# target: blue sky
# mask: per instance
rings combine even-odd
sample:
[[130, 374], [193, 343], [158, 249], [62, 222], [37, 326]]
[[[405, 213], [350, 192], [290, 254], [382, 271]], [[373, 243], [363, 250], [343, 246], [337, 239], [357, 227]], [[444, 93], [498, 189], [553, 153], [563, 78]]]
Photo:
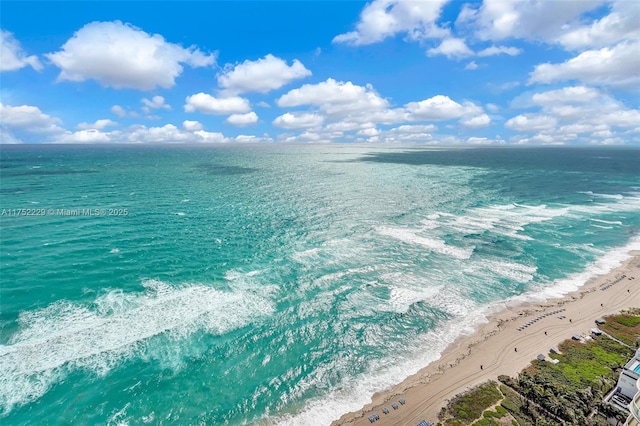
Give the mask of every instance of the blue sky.
[[635, 1], [590, 1], [489, 0], [469, 2], [440, 0], [420, 1], [377, 1], [369, 2], [348, 1], [124, 2], [62, 2], [2, 1], [0, 75], [0, 135], [2, 143], [196, 143], [293, 142], [473, 144], [640, 144], [640, 6]]

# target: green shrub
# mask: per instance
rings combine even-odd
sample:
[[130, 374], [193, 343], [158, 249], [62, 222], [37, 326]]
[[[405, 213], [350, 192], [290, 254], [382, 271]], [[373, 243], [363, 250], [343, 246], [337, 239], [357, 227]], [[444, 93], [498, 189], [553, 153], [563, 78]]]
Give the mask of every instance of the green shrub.
[[627, 327], [632, 328], [640, 324], [640, 316], [624, 315], [620, 315], [615, 318], [615, 321]]
[[488, 382], [465, 394], [458, 396], [450, 403], [447, 410], [454, 418], [463, 420], [468, 422], [476, 419], [480, 417], [485, 409], [493, 405], [503, 397], [497, 388], [495, 382]]
[[474, 426], [500, 426], [500, 424], [496, 421], [491, 418], [483, 418], [471, 424]]
[[499, 416], [498, 418], [504, 417], [507, 413], [506, 409], [505, 409], [500, 405], [499, 405], [495, 407], [496, 412], [500, 415]]

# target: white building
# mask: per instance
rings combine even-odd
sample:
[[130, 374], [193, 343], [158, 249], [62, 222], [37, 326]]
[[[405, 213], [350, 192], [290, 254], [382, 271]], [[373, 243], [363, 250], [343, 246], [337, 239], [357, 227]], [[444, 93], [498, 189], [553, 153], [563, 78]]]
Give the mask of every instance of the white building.
[[625, 422], [624, 426], [636, 426], [640, 425], [640, 379], [636, 383], [636, 393], [629, 405], [630, 414]]
[[638, 391], [636, 383], [640, 377], [640, 347], [635, 354], [625, 366], [620, 375], [617, 385], [618, 392], [628, 398], [632, 400]]

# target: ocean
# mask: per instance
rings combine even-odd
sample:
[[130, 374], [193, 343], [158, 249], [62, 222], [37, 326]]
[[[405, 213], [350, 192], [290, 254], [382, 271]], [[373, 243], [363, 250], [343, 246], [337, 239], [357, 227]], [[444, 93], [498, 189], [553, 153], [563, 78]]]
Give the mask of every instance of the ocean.
[[578, 288], [591, 276], [609, 271], [640, 246], [640, 151], [637, 147], [465, 148], [329, 144], [323, 145], [143, 146], [2, 146], [0, 150], [0, 423], [5, 424], [326, 424], [369, 401], [372, 394], [402, 380], [435, 359], [458, 336], [471, 333], [493, 313], [506, 305], [558, 296]]

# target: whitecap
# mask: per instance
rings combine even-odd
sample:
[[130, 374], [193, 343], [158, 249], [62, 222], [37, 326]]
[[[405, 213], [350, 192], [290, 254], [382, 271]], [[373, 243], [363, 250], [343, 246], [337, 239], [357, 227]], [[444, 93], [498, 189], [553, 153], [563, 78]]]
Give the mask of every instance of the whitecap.
[[424, 247], [434, 252], [444, 255], [459, 259], [469, 259], [473, 253], [474, 247], [458, 247], [447, 244], [441, 239], [434, 237], [427, 237], [418, 235], [416, 231], [411, 229], [384, 226], [375, 228], [377, 233], [381, 235], [390, 237], [399, 240], [408, 244], [417, 245]]
[[273, 313], [275, 308], [272, 301], [253, 292], [233, 290], [224, 292], [203, 284], [187, 284], [175, 286], [156, 280], [148, 280], [143, 283], [146, 291], [133, 293], [120, 290], [112, 290], [98, 297], [91, 304], [60, 300], [40, 310], [22, 312], [18, 319], [19, 330], [11, 337], [8, 345], [0, 345], [0, 389], [0, 406], [6, 414], [15, 406], [38, 399], [55, 383], [63, 379], [73, 369], [84, 368], [101, 376], [122, 362], [135, 356], [140, 356], [145, 347], [143, 343], [156, 336], [163, 335], [174, 340], [184, 339], [199, 330], [216, 335], [221, 335]]

